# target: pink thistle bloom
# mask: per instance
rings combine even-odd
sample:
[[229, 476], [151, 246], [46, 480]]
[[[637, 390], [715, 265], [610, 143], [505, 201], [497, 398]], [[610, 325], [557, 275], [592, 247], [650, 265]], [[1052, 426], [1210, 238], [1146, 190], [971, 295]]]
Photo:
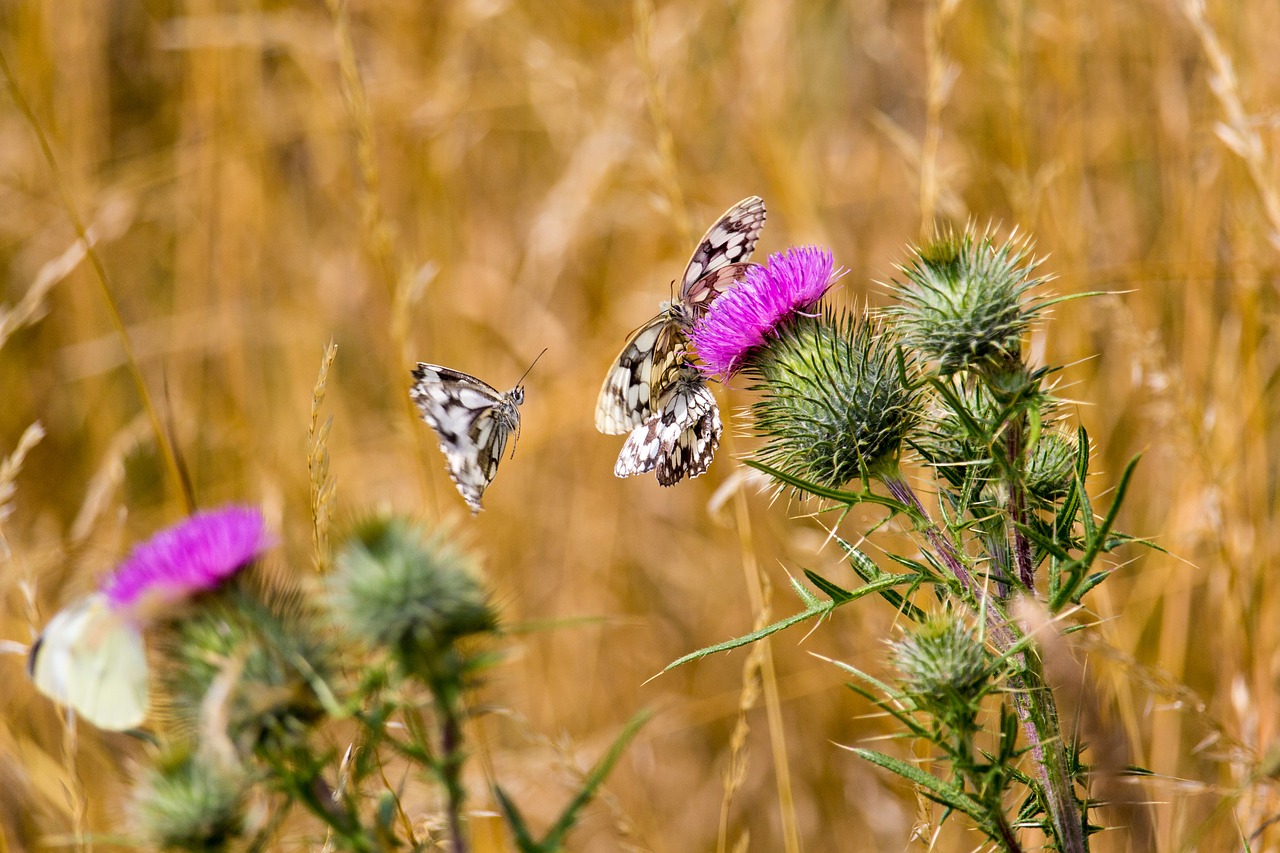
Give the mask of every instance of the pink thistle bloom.
[[770, 255], [766, 266], [753, 266], [738, 286], [716, 299], [690, 333], [705, 373], [727, 378], [743, 367], [745, 356], [752, 350], [765, 345], [770, 336], [776, 336], [778, 328], [794, 315], [809, 312], [833, 283], [833, 257], [830, 251], [814, 246], [803, 246]]
[[261, 512], [253, 507], [231, 506], [222, 509], [196, 513], [186, 520], [155, 535], [148, 541], [135, 547], [131, 554], [102, 585], [101, 591], [114, 610], [131, 609], [141, 604], [176, 602], [216, 587], [258, 556], [271, 544]]

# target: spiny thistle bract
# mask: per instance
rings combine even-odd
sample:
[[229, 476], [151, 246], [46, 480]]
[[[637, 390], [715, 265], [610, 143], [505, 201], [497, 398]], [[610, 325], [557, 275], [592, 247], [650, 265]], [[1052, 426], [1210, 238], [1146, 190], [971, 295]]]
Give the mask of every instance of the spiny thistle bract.
[[466, 636], [495, 630], [498, 621], [470, 556], [453, 544], [442, 531], [429, 532], [403, 518], [385, 517], [363, 521], [337, 555], [335, 572], [330, 576], [330, 607], [345, 631], [371, 648], [387, 650], [409, 672], [417, 672], [449, 649], [455, 641]]
[[205, 853], [222, 850], [242, 834], [247, 789], [246, 780], [238, 771], [219, 768], [186, 751], [180, 751], [163, 757], [144, 772], [135, 793], [133, 808], [133, 821], [143, 839], [150, 845], [163, 850], [199, 851]]
[[902, 442], [917, 418], [918, 391], [912, 383], [910, 359], [903, 354], [895, 334], [876, 320], [825, 310], [818, 316], [796, 316], [778, 331], [777, 338], [753, 357], [747, 371], [760, 380], [751, 388], [763, 393], [752, 409], [757, 430], [768, 439], [759, 453], [760, 461], [791, 475], [823, 487], [838, 488], [854, 478], [873, 476], [896, 464]]
[[1019, 360], [1022, 336], [1044, 304], [1026, 300], [1027, 293], [1046, 280], [1034, 274], [1039, 261], [1030, 257], [1031, 243], [1016, 236], [999, 245], [989, 231], [979, 235], [970, 227], [960, 234], [947, 230], [926, 246], [915, 248], [909, 262], [898, 267], [905, 280], [892, 282], [890, 287], [900, 303], [888, 312], [898, 318], [905, 341], [925, 358], [937, 362], [942, 376], [962, 370], [999, 368]]

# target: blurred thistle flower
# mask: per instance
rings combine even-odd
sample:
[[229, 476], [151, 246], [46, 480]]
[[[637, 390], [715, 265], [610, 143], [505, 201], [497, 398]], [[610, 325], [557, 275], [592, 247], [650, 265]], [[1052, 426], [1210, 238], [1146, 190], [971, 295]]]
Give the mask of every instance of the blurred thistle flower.
[[409, 673], [421, 673], [424, 666], [433, 671], [459, 638], [496, 629], [497, 619], [470, 556], [450, 542], [442, 531], [430, 533], [403, 518], [385, 517], [364, 521], [336, 556], [336, 571], [329, 577], [331, 610], [349, 633], [371, 647], [387, 649]]
[[76, 601], [54, 615], [32, 647], [28, 661], [28, 672], [38, 690], [104, 729], [123, 730], [143, 724], [149, 704], [149, 674], [142, 630], [150, 623], [171, 615], [160, 608], [216, 587], [258, 556], [270, 543], [260, 511], [245, 507], [231, 507], [197, 514], [136, 547], [129, 557], [101, 585], [100, 590]]
[[983, 694], [991, 676], [985, 649], [975, 631], [954, 615], [949, 614], [929, 619], [913, 633], [894, 643], [892, 655], [895, 664], [902, 673], [906, 690], [927, 709], [941, 716], [944, 709], [962, 708]]
[[134, 794], [133, 818], [140, 834], [150, 846], [164, 850], [205, 851], [222, 851], [243, 832], [247, 787], [244, 777], [236, 771], [217, 767], [186, 751], [160, 758], [155, 766], [145, 771]]
[[749, 353], [764, 346], [779, 333], [779, 328], [793, 317], [811, 312], [838, 276], [833, 273], [833, 258], [830, 251], [813, 246], [791, 248], [770, 256], [766, 266], [753, 265], [740, 284], [715, 300], [690, 333], [705, 373], [727, 379], [743, 367]]
[[948, 230], [924, 247], [915, 248], [908, 264], [898, 266], [905, 280], [892, 282], [890, 287], [901, 303], [888, 311], [899, 319], [905, 341], [928, 359], [937, 361], [943, 376], [968, 368], [998, 370], [1020, 359], [1021, 337], [1046, 303], [1026, 300], [1027, 293], [1047, 280], [1033, 275], [1040, 261], [1030, 258], [1031, 244], [1016, 235], [999, 245], [989, 231], [980, 235], [968, 227], [961, 235]]
[[102, 585], [102, 592], [114, 609], [132, 608], [140, 604], [175, 602], [216, 587], [260, 555], [271, 544], [262, 514], [256, 508], [232, 506], [223, 509], [196, 513], [184, 521], [155, 535], [148, 541], [136, 547], [130, 555]]
[[331, 675], [333, 648], [324, 639], [318, 617], [296, 590], [259, 589], [257, 584], [236, 583], [189, 618], [175, 624], [163, 638], [166, 665], [159, 670], [170, 714], [198, 732], [207, 744], [225, 737], [243, 753], [263, 745], [301, 738], [325, 710], [313, 688]]
[[828, 488], [838, 488], [855, 478], [881, 475], [896, 469], [900, 447], [918, 415], [919, 390], [912, 382], [913, 363], [902, 351], [896, 334], [875, 320], [825, 311], [816, 316], [797, 316], [779, 334], [777, 338], [753, 356], [747, 370], [761, 380], [751, 388], [763, 393], [752, 409], [757, 429], [768, 439], [758, 456], [762, 462], [800, 479]]

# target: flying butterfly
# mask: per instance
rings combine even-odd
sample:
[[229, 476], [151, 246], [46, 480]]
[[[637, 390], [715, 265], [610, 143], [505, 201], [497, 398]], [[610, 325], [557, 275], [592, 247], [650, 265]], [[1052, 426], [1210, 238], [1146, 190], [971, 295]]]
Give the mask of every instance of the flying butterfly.
[[520, 430], [520, 406], [524, 401], [523, 375], [514, 388], [503, 393], [474, 376], [439, 365], [418, 363], [412, 372], [415, 381], [409, 392], [423, 419], [435, 431], [452, 480], [475, 516], [481, 509], [481, 497], [495, 476], [509, 437], [514, 432], [518, 441]]
[[753, 195], [730, 208], [703, 236], [685, 270], [677, 298], [663, 304], [660, 313], [632, 334], [604, 380], [595, 411], [596, 429], [605, 434], [630, 433], [615, 466], [615, 476], [626, 477], [657, 469], [661, 485], [672, 485], [687, 476], [693, 478], [706, 471], [718, 445], [722, 427], [717, 406], [701, 374], [689, 361], [687, 332], [716, 298], [743, 278], [752, 265], [748, 263], [767, 216], [763, 200]]

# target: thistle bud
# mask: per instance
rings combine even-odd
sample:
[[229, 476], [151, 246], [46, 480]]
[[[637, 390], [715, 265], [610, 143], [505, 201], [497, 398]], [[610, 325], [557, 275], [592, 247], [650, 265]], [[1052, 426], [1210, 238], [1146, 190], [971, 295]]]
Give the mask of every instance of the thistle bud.
[[141, 836], [153, 847], [165, 850], [205, 851], [221, 851], [242, 834], [247, 788], [245, 778], [237, 771], [219, 768], [185, 752], [168, 756], [146, 771], [135, 793], [133, 817]]
[[890, 284], [900, 303], [889, 312], [899, 318], [906, 342], [924, 357], [937, 362], [943, 376], [970, 368], [1000, 374], [1021, 359], [1021, 338], [1044, 304], [1027, 300], [1027, 293], [1046, 280], [1034, 275], [1038, 262], [1030, 257], [1031, 245], [1017, 236], [1000, 245], [989, 232], [980, 235], [969, 229], [960, 234], [948, 231], [928, 245], [915, 249], [909, 262], [898, 268], [904, 279]]
[[439, 532], [429, 533], [401, 518], [378, 518], [362, 523], [336, 557], [336, 570], [330, 580], [330, 603], [336, 618], [350, 634], [372, 648], [386, 649], [408, 672], [419, 672], [424, 665], [429, 667], [461, 637], [496, 629], [497, 620], [471, 558]]
[[974, 631], [957, 618], [949, 615], [929, 621], [893, 645], [893, 660], [902, 673], [906, 690], [927, 708], [936, 712], [943, 706], [949, 706], [957, 701], [962, 706], [981, 695], [990, 677], [985, 649]]

